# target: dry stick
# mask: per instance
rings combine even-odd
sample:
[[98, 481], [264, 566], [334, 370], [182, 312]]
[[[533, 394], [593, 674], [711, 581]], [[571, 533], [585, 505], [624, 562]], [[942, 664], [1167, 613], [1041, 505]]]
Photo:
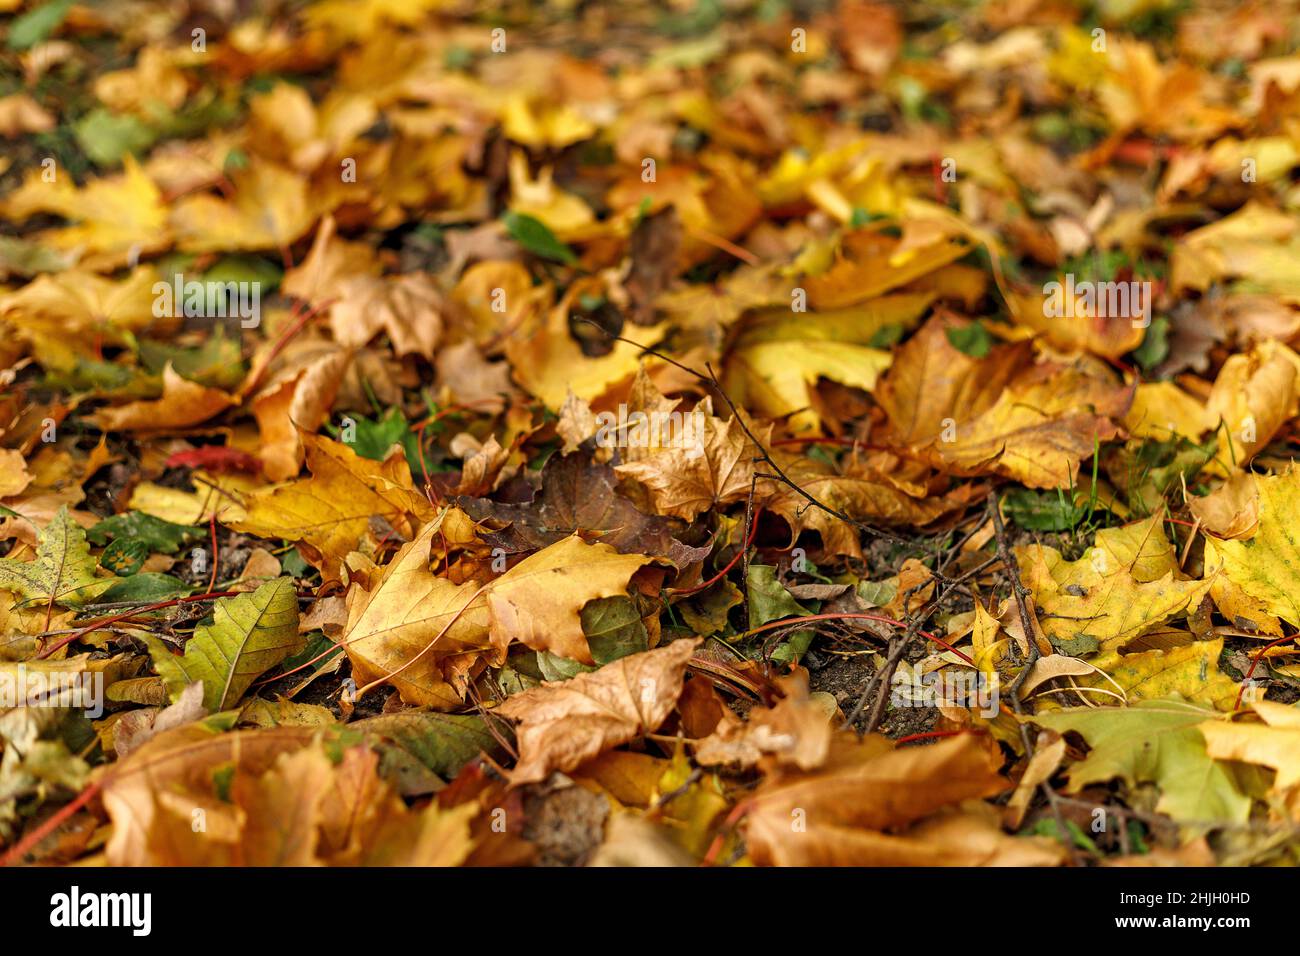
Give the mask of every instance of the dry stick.
[[88, 785], [76, 798], [62, 807], [31, 832], [27, 834], [0, 859], [0, 867], [6, 867], [18, 863], [26, 853], [92, 799], [102, 788], [104, 779]]
[[[753, 543], [755, 526], [744, 539], [741, 547], [729, 562], [711, 578], [693, 587], [681, 589], [673, 588], [667, 589], [668, 593], [678, 597], [693, 594], [706, 589], [719, 581], [734, 567], [738, 560], [746, 556], [749, 546]], [[748, 561], [746, 559], [744, 574], [747, 578]]]
[[[920, 625], [960, 583], [977, 575], [999, 558], [993, 557], [953, 579], [940, 578], [938, 586], [939, 593], [916, 612], [904, 635], [890, 650], [884, 666], [878, 670], [861, 694], [853, 710], [844, 723], [841, 729], [849, 729], [858, 718], [874, 690], [882, 680], [889, 680], [910, 643], [920, 632]], [[954, 545], [953, 552], [959, 550], [962, 544], [973, 535], [973, 531]], [[951, 558], [944, 562], [938, 574], [942, 577], [942, 572], [950, 562]], [[874, 728], [875, 723], [869, 722], [867, 732]], [[878, 710], [883, 715], [883, 704]], [[873, 717], [878, 708], [873, 707]]]
[[756, 532], [756, 523], [754, 513], [754, 498], [758, 476], [757, 470], [751, 475], [751, 484], [746, 504], [742, 542], [742, 580], [741, 585], [743, 594], [742, 611], [743, 629], [748, 631], [750, 624], [748, 594], [749, 548], [752, 540], [751, 525]]
[[233, 596], [241, 592], [227, 591], [178, 598], [139, 607], [126, 613], [95, 621], [74, 631], [37, 654], [37, 659], [43, 659], [80, 637], [106, 626], [124, 621], [144, 613], [193, 602]]
[[[1009, 691], [1027, 761], [1033, 758], [1034, 748], [1028, 726], [1023, 720], [1023, 708], [1019, 696], [1019, 691], [1040, 655], [1032, 617], [1027, 604], [1028, 592], [1020, 578], [1018, 562], [1010, 546], [1000, 512], [1000, 499], [995, 495], [988, 501], [993, 521], [997, 548], [1010, 576], [1013, 593], [1029, 648], [1027, 658], [1020, 672], [1010, 686]], [[1038, 785], [1052, 811], [1060, 838], [1073, 862], [1079, 863], [1078, 851], [1067, 826], [1059, 802], [1060, 798], [1046, 779]]]
[[1165, 816], [1118, 805], [1101, 805], [1091, 801], [1059, 795], [1057, 799], [1060, 803], [1090, 810], [1100, 809], [1118, 817], [1127, 817], [1154, 826], [1163, 826], [1175, 831], [1180, 828], [1215, 829], [1262, 832], [1266, 833], [1281, 832], [1300, 833], [1300, 825], [1257, 820], [1234, 821], [1230, 820], [1197, 820], [1177, 821]]
[[890, 695], [887, 691], [899, 663], [911, 644], [916, 633], [918, 620], [914, 622], [902, 636], [895, 639], [896, 648], [892, 648], [884, 666], [879, 673], [879, 684], [881, 689], [873, 702], [863, 734], [873, 733], [883, 719], [888, 699]]

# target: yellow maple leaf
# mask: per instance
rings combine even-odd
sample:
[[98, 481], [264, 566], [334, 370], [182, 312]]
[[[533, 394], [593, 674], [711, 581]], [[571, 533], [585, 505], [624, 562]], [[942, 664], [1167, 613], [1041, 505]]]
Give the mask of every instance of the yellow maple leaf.
[[1069, 563], [1055, 549], [1037, 544], [1016, 549], [1023, 579], [1040, 611], [1039, 619], [1045, 636], [1079, 657], [1087, 648], [1069, 649], [1078, 642], [1095, 643], [1102, 652], [1118, 650], [1149, 629], [1197, 606], [1209, 591], [1210, 581], [1178, 581], [1172, 548], [1159, 529], [1159, 515], [1145, 521], [1098, 533], [1097, 544], [1085, 558]]
[[43, 170], [33, 170], [21, 187], [0, 204], [0, 215], [21, 220], [40, 212], [53, 213], [77, 224], [45, 231], [36, 238], [60, 250], [80, 249], [90, 254], [82, 257], [81, 265], [92, 269], [115, 268], [128, 262], [132, 256], [158, 251], [168, 245], [167, 215], [160, 190], [131, 156], [124, 157], [122, 174], [91, 180], [82, 188], [77, 187], [68, 173], [56, 170], [53, 182], [42, 179]]
[[223, 522], [233, 529], [263, 537], [288, 539], [305, 545], [327, 581], [340, 580], [342, 561], [367, 532], [372, 518], [381, 518], [400, 533], [412, 534], [412, 520], [431, 518], [432, 509], [427, 500], [415, 490], [405, 456], [399, 449], [382, 462], [362, 458], [346, 445], [321, 436], [302, 433], [307, 465], [313, 477], [254, 492], [245, 498], [244, 513]]
[[1255, 478], [1259, 499], [1259, 518], [1253, 535], [1248, 538], [1228, 540], [1206, 539], [1206, 565], [1219, 568], [1224, 576], [1244, 593], [1257, 601], [1262, 609], [1294, 626], [1300, 626], [1300, 503], [1300, 473], [1292, 469], [1283, 475]]
[[232, 176], [235, 192], [232, 202], [210, 195], [189, 196], [178, 201], [171, 211], [170, 222], [180, 248], [189, 252], [274, 249], [289, 246], [312, 226], [317, 214], [304, 176], [254, 156], [246, 168]]
[[1074, 367], [1039, 365], [1016, 377], [1000, 394], [996, 403], [971, 420], [954, 424], [951, 441], [941, 441], [934, 446], [937, 464], [959, 474], [1001, 473], [1034, 488], [1056, 488], [1070, 486], [1077, 476], [1080, 462], [1094, 452], [1097, 443], [1113, 438], [1120, 432], [1116, 420], [1124, 416], [1133, 392]]
[[783, 311], [764, 314], [745, 326], [728, 357], [723, 382], [735, 401], [773, 418], [789, 417], [789, 428], [796, 434], [817, 431], [821, 420], [813, 407], [812, 390], [820, 378], [871, 391], [881, 373], [891, 364], [891, 352], [870, 345], [879, 331], [891, 325], [906, 329], [916, 324], [931, 300], [929, 295], [903, 294], [881, 297], [857, 307], [827, 313], [805, 314]]

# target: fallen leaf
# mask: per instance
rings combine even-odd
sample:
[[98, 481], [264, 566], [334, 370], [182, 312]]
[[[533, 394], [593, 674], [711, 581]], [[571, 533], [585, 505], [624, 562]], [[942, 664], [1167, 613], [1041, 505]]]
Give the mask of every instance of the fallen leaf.
[[169, 363], [163, 372], [163, 396], [155, 401], [134, 402], [119, 407], [102, 409], [91, 418], [96, 426], [107, 431], [150, 431], [179, 430], [201, 424], [234, 404], [234, 399], [224, 391], [205, 387], [181, 377]]
[[1239, 792], [1230, 773], [1206, 753], [1205, 739], [1199, 728], [1214, 714], [1175, 697], [1141, 701], [1128, 708], [1079, 708], [1033, 716], [1034, 722], [1062, 733], [1072, 730], [1081, 734], [1092, 748], [1086, 759], [1070, 767], [1068, 792], [1076, 793], [1085, 786], [1119, 777], [1131, 788], [1143, 783], [1156, 783], [1162, 792], [1156, 808], [1181, 822], [1244, 821], [1250, 813], [1250, 799]]
[[516, 785], [543, 780], [554, 770], [571, 770], [607, 749], [657, 729], [672, 710], [680, 694], [687, 664], [700, 640], [679, 640], [657, 649], [625, 657], [594, 672], [559, 683], [545, 685], [510, 697], [497, 708], [497, 712], [521, 723], [517, 732], [521, 757], [510, 779]]

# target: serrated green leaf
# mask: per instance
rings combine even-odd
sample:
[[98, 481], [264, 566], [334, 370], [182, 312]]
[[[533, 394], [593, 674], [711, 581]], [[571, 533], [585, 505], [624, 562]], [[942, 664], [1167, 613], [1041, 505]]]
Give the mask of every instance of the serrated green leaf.
[[187, 684], [200, 680], [204, 686], [204, 704], [211, 713], [234, 706], [255, 679], [300, 649], [304, 642], [298, 633], [298, 605], [293, 579], [284, 576], [261, 586], [256, 591], [218, 600], [213, 607], [213, 623], [199, 626], [188, 643], [183, 657], [174, 656], [162, 642], [154, 638], [146, 638], [158, 673], [163, 677], [172, 700], [176, 700]]
[[65, 504], [40, 534], [36, 559], [30, 563], [0, 557], [0, 589], [11, 591], [31, 602], [45, 603], [51, 601], [69, 607], [78, 607], [95, 597], [111, 585], [111, 579], [100, 579], [95, 576], [96, 560], [91, 556], [85, 532], [69, 515]]

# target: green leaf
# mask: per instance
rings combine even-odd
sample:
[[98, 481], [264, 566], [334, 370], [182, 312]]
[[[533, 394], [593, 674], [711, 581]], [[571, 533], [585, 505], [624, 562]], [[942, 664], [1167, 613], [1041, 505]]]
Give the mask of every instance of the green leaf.
[[48, 371], [42, 382], [43, 387], [53, 390], [64, 390], [76, 392], [92, 392], [101, 397], [129, 398], [142, 399], [155, 398], [161, 394], [161, 379], [135, 373], [130, 369], [121, 365], [78, 356], [71, 368]]
[[906, 331], [905, 327], [902, 323], [891, 322], [876, 330], [868, 344], [871, 348], [884, 349], [889, 349], [901, 340]]
[[124, 537], [115, 540], [104, 549], [99, 560], [100, 567], [120, 577], [130, 577], [138, 572], [150, 553], [148, 546], [139, 540]]
[[382, 461], [393, 444], [404, 443], [404, 439], [412, 435], [408, 422], [400, 409], [395, 406], [388, 410], [382, 418], [370, 419], [363, 416], [353, 416], [356, 426], [356, 433], [352, 448], [359, 455], [369, 459]]
[[947, 338], [952, 346], [965, 354], [974, 358], [983, 358], [988, 355], [993, 343], [993, 338], [981, 322], [974, 322], [964, 328], [950, 327], [946, 329]]
[[782, 618], [806, 615], [810, 612], [798, 603], [785, 587], [775, 578], [775, 567], [763, 565], [749, 565], [747, 581], [748, 603], [750, 627], [754, 627]]
[[1007, 492], [1002, 502], [1006, 516], [1022, 529], [1044, 531], [1062, 531], [1075, 527], [1087, 513], [1087, 508], [1074, 503], [1072, 495], [1066, 492], [1017, 489]]
[[547, 681], [563, 681], [571, 679], [579, 674], [594, 671], [596, 667], [563, 657], [546, 650], [538, 650], [536, 654], [536, 664], [542, 678]]
[[171, 554], [175, 553], [191, 541], [202, 537], [203, 529], [197, 527], [175, 524], [141, 512], [129, 512], [104, 519], [87, 531], [90, 542], [102, 547], [110, 538], [123, 538], [140, 542], [152, 552]]
[[[400, 408], [394, 406], [388, 410], [382, 418], [368, 419], [359, 415], [351, 416], [356, 426], [355, 441], [350, 443], [350, 447], [360, 456], [382, 462], [393, 444], [398, 444], [402, 447], [413, 474], [419, 476], [425, 471], [446, 470], [444, 466], [440, 469], [427, 454], [422, 468], [420, 460], [421, 453], [419, 436], [411, 430], [410, 425]], [[330, 428], [336, 435], [339, 430]]]
[[55, 0], [39, 6], [16, 18], [11, 22], [8, 32], [8, 47], [14, 50], [25, 50], [45, 40], [63, 21], [72, 5], [72, 0]]
[[5, 236], [0, 236], [0, 278], [4, 278], [11, 274], [27, 277], [46, 272], [56, 272], [70, 268], [74, 260], [71, 256], [29, 240]]
[[411, 755], [427, 768], [446, 780], [454, 777], [468, 763], [484, 751], [492, 753], [499, 749], [496, 740], [481, 718], [475, 715], [456, 715], [424, 711], [408, 711], [363, 719], [348, 725], [350, 729], [364, 733], [369, 738], [391, 744]]
[[1207, 756], [1205, 739], [1197, 728], [1200, 723], [1217, 717], [1216, 712], [1196, 707], [1177, 696], [1141, 701], [1127, 708], [1078, 708], [1033, 716], [1033, 722], [1054, 730], [1079, 732], [1092, 748], [1086, 759], [1074, 765], [1069, 772], [1069, 792], [1077, 792], [1086, 785], [1122, 778], [1130, 787], [1154, 782], [1162, 793], [1156, 809], [1180, 821], [1246, 821], [1250, 811], [1250, 798], [1239, 792], [1227, 767]]
[[157, 671], [163, 678], [173, 702], [190, 682], [201, 681], [204, 686], [204, 704], [210, 712], [224, 710], [235, 705], [256, 678], [300, 649], [304, 643], [298, 632], [298, 607], [293, 578], [283, 577], [263, 585], [253, 592], [218, 600], [213, 608], [213, 623], [198, 626], [188, 643], [183, 657], [176, 657], [158, 638], [146, 637]]
[[592, 600], [580, 612], [582, 627], [595, 662], [602, 666], [626, 656], [648, 650], [648, 633], [632, 599], [621, 596]]
[[565, 244], [559, 241], [550, 229], [543, 222], [529, 215], [512, 212], [508, 212], [503, 218], [510, 236], [527, 250], [537, 256], [569, 265], [575, 264], [577, 260], [571, 249]]
[[785, 640], [772, 649], [770, 659], [778, 663], [791, 664], [798, 663], [801, 658], [807, 651], [815, 634], [814, 629], [796, 630]]
[[134, 116], [115, 114], [101, 107], [91, 111], [73, 125], [73, 132], [82, 151], [98, 166], [105, 167], [117, 164], [126, 154], [140, 155], [154, 143], [157, 137], [156, 132]]
[[173, 576], [155, 572], [143, 572], [120, 579], [99, 596], [99, 601], [104, 603], [125, 602], [153, 603], [187, 595], [194, 592], [195, 588]]
[[184, 378], [209, 387], [232, 389], [242, 381], [245, 371], [239, 342], [226, 334], [223, 326], [217, 323], [212, 334], [198, 347], [182, 347], [150, 340], [140, 341], [140, 359], [151, 372], [160, 375], [168, 363]]
[[898, 588], [896, 580], [887, 580], [875, 581], [863, 580], [859, 581], [855, 589], [858, 596], [872, 607], [881, 607], [890, 603], [897, 596]]
[[1170, 347], [1168, 339], [1169, 320], [1160, 316], [1152, 321], [1140, 346], [1133, 351], [1134, 360], [1145, 370], [1151, 370], [1164, 361], [1168, 355]]
[[56, 603], [75, 608], [89, 601], [111, 585], [111, 579], [100, 579], [95, 576], [96, 560], [91, 556], [85, 532], [69, 515], [65, 504], [41, 533], [35, 561], [25, 562], [0, 557], [0, 589], [11, 591], [32, 602], [47, 603], [52, 599]]

